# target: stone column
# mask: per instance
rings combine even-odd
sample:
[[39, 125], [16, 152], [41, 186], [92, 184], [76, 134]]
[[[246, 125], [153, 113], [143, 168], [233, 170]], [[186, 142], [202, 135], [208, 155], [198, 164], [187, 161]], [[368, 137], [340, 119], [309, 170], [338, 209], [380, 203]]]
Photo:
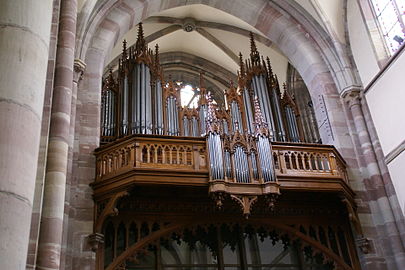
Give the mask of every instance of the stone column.
[[50, 37], [50, 33], [52, 13], [52, 0], [15, 0], [11, 1], [0, 1], [0, 131], [0, 269], [20, 270], [25, 269], [29, 239], [30, 225], [39, 146], [43, 103]]
[[73, 166], [74, 144], [75, 135], [76, 117], [77, 93], [79, 82], [81, 81], [86, 65], [83, 61], [79, 59], [75, 59], [74, 62], [73, 87], [72, 88], [71, 111], [69, 133], [69, 137], [68, 160], [66, 181], [65, 204], [65, 208], [63, 224], [64, 224], [63, 231], [62, 243], [61, 262], [61, 269], [63, 269], [66, 264], [68, 240], [68, 230], [69, 216], [71, 207], [70, 203], [71, 199], [71, 191], [73, 174], [72, 173]]
[[[401, 240], [401, 235], [393, 209], [392, 203], [389, 199], [389, 195], [386, 189], [387, 184], [384, 180], [381, 172], [373, 145], [362, 108], [362, 92], [358, 89], [354, 89], [345, 93], [343, 97], [349, 109], [353, 119], [354, 127], [360, 147], [362, 163], [362, 171], [365, 178], [365, 185], [367, 193], [369, 205], [376, 229], [376, 234], [374, 237], [379, 238], [381, 244], [383, 248], [382, 250], [383, 256], [387, 258], [391, 257], [391, 260], [387, 260], [388, 269], [402, 269], [405, 258], [404, 246]], [[386, 241], [387, 237], [391, 240]]]
[[40, 232], [38, 247], [37, 264], [37, 269], [59, 269], [63, 227], [63, 222], [66, 182], [66, 174], [68, 162], [68, 152], [72, 94], [73, 80], [74, 55], [77, 11], [77, 0], [63, 0], [61, 3], [61, 8], [59, 24], [58, 43], [56, 59], [55, 74], [50, 127], [48, 150], [45, 180]]

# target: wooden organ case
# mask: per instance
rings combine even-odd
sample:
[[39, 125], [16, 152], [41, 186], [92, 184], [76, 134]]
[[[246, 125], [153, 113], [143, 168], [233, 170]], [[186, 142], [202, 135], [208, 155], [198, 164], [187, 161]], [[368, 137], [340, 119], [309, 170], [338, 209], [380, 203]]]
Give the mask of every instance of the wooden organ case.
[[298, 109], [292, 96], [285, 90], [281, 94], [277, 78], [273, 73], [269, 59], [264, 60], [258, 53], [252, 33], [250, 59], [244, 60], [241, 54], [237, 85], [231, 84], [225, 92], [226, 104], [215, 104], [211, 94], [206, 90], [201, 76], [197, 109], [181, 107], [180, 85], [171, 80], [165, 82], [159, 62], [158, 46], [154, 52], [146, 46], [141, 23], [136, 44], [128, 49], [125, 42], [116, 75], [111, 70], [103, 83], [101, 106], [101, 145], [96, 151], [96, 175], [92, 187], [94, 191], [94, 233], [89, 236], [89, 242], [97, 255], [96, 269], [116, 270], [121, 269], [221, 269], [360, 269], [351, 228], [357, 237], [362, 235], [355, 210], [354, 193], [349, 187], [344, 160], [333, 146], [305, 142]]

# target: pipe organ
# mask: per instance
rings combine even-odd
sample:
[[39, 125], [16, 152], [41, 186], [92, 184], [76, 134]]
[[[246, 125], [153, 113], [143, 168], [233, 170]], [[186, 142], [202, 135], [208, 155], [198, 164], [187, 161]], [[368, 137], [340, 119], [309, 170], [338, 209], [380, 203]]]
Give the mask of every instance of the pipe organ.
[[138, 37], [135, 46], [127, 48], [125, 40], [116, 76], [111, 71], [104, 81], [102, 93], [101, 136], [101, 143], [110, 143], [119, 138], [134, 135], [197, 137], [206, 137], [210, 177], [213, 193], [231, 193], [223, 182], [263, 184], [276, 183], [270, 188], [262, 185], [261, 194], [265, 194], [269, 191], [278, 194], [277, 182], [274, 171], [274, 164], [271, 146], [271, 141], [280, 141], [301, 142], [304, 138], [298, 109], [293, 98], [285, 89], [282, 97], [277, 78], [273, 73], [269, 57], [265, 60], [258, 52], [252, 33], [250, 37], [251, 51], [249, 59], [244, 59], [240, 53], [240, 68], [237, 73], [238, 81], [235, 87], [231, 81], [229, 89], [225, 90], [226, 104], [214, 104], [211, 93], [207, 92], [200, 74], [199, 92], [198, 108], [181, 107], [181, 84], [171, 80], [165, 81], [159, 61], [159, 53], [157, 44], [155, 51], [148, 49], [144, 39], [142, 24], [139, 24]]
[[[355, 228], [358, 223], [354, 205], [354, 193], [349, 187], [344, 161], [333, 146], [304, 143], [304, 138], [312, 138], [316, 132], [308, 132], [306, 112], [300, 109], [303, 101], [295, 99], [285, 86], [280, 90], [278, 80], [272, 69], [269, 58], [260, 57], [252, 34], [250, 58], [246, 59], [239, 55], [240, 66], [235, 86], [232, 81], [224, 93], [224, 103], [216, 103], [211, 92], [206, 89], [202, 74], [193, 98], [198, 98], [197, 108], [182, 105], [182, 84], [171, 79], [165, 80], [159, 60], [159, 47], [152, 51], [146, 46], [141, 23], [136, 44], [129, 48], [123, 42], [123, 51], [116, 71], [110, 71], [103, 82], [101, 93], [101, 147], [96, 150], [96, 179], [91, 185], [94, 190], [95, 210], [94, 234], [89, 236], [89, 242], [97, 253], [96, 269], [164, 269], [187, 268], [192, 264], [171, 263], [162, 259], [170, 257], [175, 250], [187, 252], [187, 258], [198, 250], [207, 255], [208, 250], [201, 249], [204, 245], [218, 247], [217, 258], [207, 265], [206, 257], [197, 268], [206, 269], [210, 268], [226, 269], [230, 267], [244, 269], [263, 267], [292, 267], [291, 264], [280, 265], [282, 256], [288, 253], [286, 248], [278, 247], [279, 255], [267, 263], [256, 261], [249, 262], [244, 251], [255, 247], [253, 255], [272, 246], [279, 240], [292, 248], [305, 247], [304, 252], [297, 258], [305, 269], [316, 267], [313, 261], [304, 262], [303, 257], [313, 253], [296, 240], [308, 241], [318, 250], [323, 250], [325, 258], [333, 258], [339, 269], [358, 269], [353, 247], [348, 254], [347, 243], [353, 240], [339, 228], [349, 228], [341, 204], [342, 197]], [[239, 263], [227, 264], [225, 251], [228, 237], [237, 254], [243, 254]], [[267, 233], [262, 225], [274, 225], [285, 231], [277, 238], [278, 231], [273, 229]], [[238, 212], [251, 219], [257, 228], [257, 240], [255, 230], [245, 219], [242, 223]], [[156, 258], [143, 265], [142, 260], [148, 253]], [[179, 246], [179, 239], [191, 242], [190, 246]], [[316, 262], [326, 270], [323, 256]], [[270, 246], [259, 246], [267, 236]], [[295, 236], [289, 244], [285, 236]], [[234, 225], [221, 224], [227, 219]], [[363, 235], [360, 229], [356, 234]], [[189, 237], [195, 233], [195, 239]]]

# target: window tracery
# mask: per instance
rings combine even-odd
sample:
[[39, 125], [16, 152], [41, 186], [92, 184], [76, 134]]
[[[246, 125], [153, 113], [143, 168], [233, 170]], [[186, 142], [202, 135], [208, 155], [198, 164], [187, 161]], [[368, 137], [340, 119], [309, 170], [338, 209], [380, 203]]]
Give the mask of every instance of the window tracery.
[[405, 26], [404, 22], [405, 16], [405, 0], [370, 0], [374, 11], [375, 18], [378, 22], [381, 32], [389, 51], [391, 55], [403, 44], [405, 37]]

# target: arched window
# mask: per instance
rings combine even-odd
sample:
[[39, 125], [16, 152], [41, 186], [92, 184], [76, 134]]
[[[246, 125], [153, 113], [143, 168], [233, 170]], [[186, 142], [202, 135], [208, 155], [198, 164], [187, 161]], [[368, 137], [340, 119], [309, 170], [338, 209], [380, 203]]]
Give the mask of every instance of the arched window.
[[374, 9], [375, 18], [378, 22], [379, 27], [382, 35], [384, 39], [389, 52], [392, 55], [403, 43], [405, 39], [405, 0], [370, 0], [372, 8]]
[[198, 88], [194, 88], [192, 85], [188, 84], [183, 85], [181, 82], [178, 82], [179, 86], [183, 87], [180, 89], [181, 101], [181, 106], [183, 107], [196, 108], [198, 107], [199, 93], [200, 89], [197, 87]]

